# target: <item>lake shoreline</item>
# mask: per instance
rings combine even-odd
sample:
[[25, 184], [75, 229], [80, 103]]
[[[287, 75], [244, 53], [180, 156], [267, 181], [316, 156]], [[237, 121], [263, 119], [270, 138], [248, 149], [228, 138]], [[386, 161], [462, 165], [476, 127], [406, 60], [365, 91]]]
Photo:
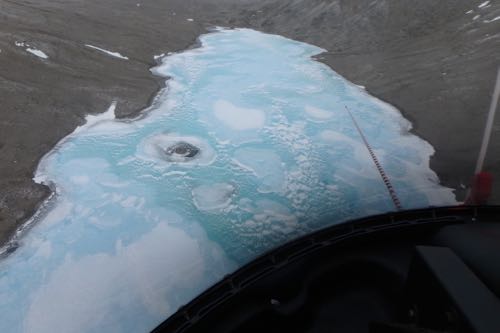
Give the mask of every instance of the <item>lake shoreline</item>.
[[[161, 98], [168, 93], [168, 82], [171, 78], [156, 70], [162, 66], [164, 58], [175, 53], [179, 53], [203, 47], [200, 37], [213, 33], [218, 33], [214, 27], [206, 28], [205, 33], [197, 37], [195, 42], [185, 49], [155, 58], [156, 62], [149, 70], [158, 82], [160, 88], [150, 97], [148, 105], [142, 109], [123, 117], [117, 117], [115, 112], [116, 102], [113, 101], [107, 111], [94, 115], [87, 115], [85, 123], [75, 128], [75, 130], [63, 138], [47, 153], [41, 158], [35, 171], [33, 179], [35, 183], [46, 187], [51, 193], [45, 198], [44, 198], [33, 212], [31, 217], [18, 226], [16, 230], [6, 243], [0, 246], [0, 258], [6, 256], [15, 251], [20, 244], [21, 239], [25, 233], [47, 214], [57, 201], [58, 194], [56, 185], [49, 180], [45, 179], [45, 164], [50, 156], [57, 153], [58, 148], [62, 146], [67, 140], [74, 136], [80, 131], [102, 120], [111, 119], [109, 114], [114, 113], [114, 119], [118, 121], [131, 122], [139, 120], [148, 116], [150, 112], [154, 111], [162, 102]], [[312, 61], [316, 61], [336, 73], [329, 65], [321, 61], [321, 57], [322, 53], [310, 57]], [[404, 114], [387, 102], [380, 100], [384, 104], [393, 109], [404, 119], [406, 119]], [[370, 94], [363, 86], [362, 89], [371, 99], [378, 100], [379, 98]], [[413, 123], [409, 122], [411, 128], [408, 134], [412, 134]], [[351, 82], [346, 79], [347, 83], [353, 86], [358, 86]], [[236, 29], [222, 27], [222, 29]]]
[[[476, 159], [476, 149], [483, 126], [481, 115], [489, 103], [490, 85], [495, 72], [491, 67], [498, 59], [498, 49], [485, 42], [471, 57], [458, 62], [439, 63], [449, 54], [447, 49], [437, 49], [436, 53], [425, 53], [419, 58], [410, 54], [409, 63], [400, 62], [398, 50], [386, 54], [386, 59], [395, 59], [393, 63], [381, 60], [377, 50], [362, 52], [363, 44], [369, 45], [368, 37], [359, 36], [360, 51], [353, 53], [338, 49], [346, 43], [343, 36], [338, 37], [323, 23], [315, 28], [320, 33], [304, 35], [310, 16], [304, 15], [304, 29], [292, 29], [294, 22], [273, 25], [289, 15], [275, 16], [276, 8], [271, 4], [264, 6], [259, 2], [241, 7], [220, 2], [175, 1], [137, 5], [137, 1], [92, 1], [82, 8], [76, 3], [58, 4], [48, 1], [41, 1], [29, 7], [3, 2], [6, 16], [4, 28], [5, 41], [0, 43], [0, 70], [7, 79], [0, 92], [6, 95], [0, 131], [0, 149], [4, 157], [0, 165], [0, 244], [4, 244], [39, 208], [51, 194], [49, 189], [33, 182], [32, 177], [42, 157], [83, 122], [86, 115], [103, 112], [112, 100], [118, 101], [117, 116], [121, 118], [136, 117], [153, 102], [165, 79], [151, 74], [149, 69], [155, 65], [154, 55], [188, 49], [207, 28], [215, 25], [246, 27], [277, 34], [329, 49], [319, 60], [352, 82], [366, 86], [368, 92], [396, 107], [414, 126], [412, 132], [431, 143], [436, 150], [430, 165], [445, 186], [456, 188], [460, 197], [460, 184], [467, 185]], [[130, 60], [116, 59], [83, 47], [88, 43], [127, 55]], [[24, 41], [48, 54], [48, 60], [28, 54], [14, 43]], [[418, 39], [404, 38], [396, 44], [399, 49], [409, 51], [423, 43]], [[489, 24], [467, 37], [467, 41], [457, 40], [455, 48], [467, 47], [468, 40], [495, 28]], [[454, 15], [463, 15], [470, 5], [465, 0], [458, 3], [448, 1]], [[456, 135], [449, 141], [450, 128], [462, 133], [465, 125], [473, 135], [465, 140]], [[439, 34], [424, 44], [431, 47], [443, 42]], [[47, 7], [51, 9], [49, 24], [39, 16]], [[450, 117], [446, 110], [463, 109], [463, 114]], [[66, 29], [68, 18], [80, 27], [76, 30]], [[487, 167], [495, 169], [499, 161], [490, 158]], [[472, 62], [471, 69], [462, 74], [457, 70]], [[446, 65], [448, 76], [442, 78], [440, 68]], [[413, 77], [399, 78], [407, 68]], [[475, 60], [483, 55], [490, 55], [487, 62]], [[444, 93], [445, 100], [435, 99], [439, 93]], [[429, 68], [420, 68], [422, 63], [429, 62]], [[296, 14], [307, 9], [295, 8]], [[498, 10], [495, 3], [490, 10]], [[430, 11], [437, 10], [428, 4]]]

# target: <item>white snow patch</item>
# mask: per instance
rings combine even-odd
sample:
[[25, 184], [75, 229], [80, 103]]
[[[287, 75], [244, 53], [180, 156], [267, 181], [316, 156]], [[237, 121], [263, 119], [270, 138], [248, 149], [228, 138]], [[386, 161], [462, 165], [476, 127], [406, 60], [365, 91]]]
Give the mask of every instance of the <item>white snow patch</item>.
[[145, 199], [143, 198], [139, 198], [135, 196], [129, 196], [122, 200], [120, 203], [124, 208], [130, 208], [135, 207], [141, 203], [141, 199]]
[[113, 101], [109, 107], [108, 107], [107, 111], [101, 114], [93, 115], [89, 115], [85, 116], [86, 122], [84, 125], [77, 127], [73, 133], [74, 134], [79, 132], [90, 128], [101, 122], [106, 121], [114, 120], [115, 118], [115, 111], [117, 103], [116, 101]]
[[28, 52], [40, 58], [47, 59], [48, 59], [48, 56], [42, 51], [33, 47], [32, 47], [27, 43], [23, 42], [15, 41], [15, 45], [19, 47], [25, 47], [27, 52]]
[[192, 22], [195, 20], [191, 18], [188, 18], [187, 21]]
[[162, 53], [158, 55], [154, 55], [153, 58], [156, 60], [161, 58], [165, 56], [165, 53]]
[[126, 60], [130, 59], [129, 58], [120, 54], [121, 53], [109, 51], [92, 45], [86, 44], [85, 45], [85, 46], [90, 48], [98, 50], [107, 54], [114, 57]]
[[480, 18], [480, 15], [477, 15], [473, 17], [473, 20], [478, 20], [476, 19]]
[[263, 127], [266, 119], [265, 114], [262, 110], [239, 107], [225, 100], [217, 100], [214, 105], [214, 110], [215, 116], [227, 126], [235, 130], [243, 130], [258, 129]]
[[490, 20], [484, 20], [484, 23], [490, 23], [495, 21], [500, 20], [500, 16], [498, 16]]
[[311, 106], [306, 106], [305, 108], [306, 114], [314, 119], [312, 120], [320, 121], [324, 121], [329, 119], [332, 118], [333, 114], [332, 112], [315, 107]]
[[486, 1], [482, 3], [477, 7], [479, 8], [483, 8], [487, 6], [488, 4], [489, 6], [490, 1]]
[[473, 10], [470, 10], [465, 13], [465, 14], [469, 14], [473, 13]]
[[50, 241], [43, 241], [39, 246], [35, 254], [36, 257], [48, 258], [51, 256], [52, 252], [52, 245]]
[[70, 176], [70, 180], [75, 184], [78, 185], [84, 185], [89, 183], [90, 181], [90, 177], [86, 175], [75, 175], [71, 177]]
[[[46, 283], [35, 293], [26, 315], [23, 319], [26, 331], [49, 332], [73, 332], [96, 331], [100, 327], [121, 327], [120, 311], [111, 311], [112, 308], [142, 306], [148, 315], [161, 320], [165, 315], [171, 313], [208, 285], [204, 274], [209, 265], [200, 242], [179, 229], [173, 228], [165, 223], [161, 223], [131, 245], [124, 245], [118, 240], [114, 254], [99, 253], [78, 258], [74, 258], [68, 255], [60, 266], [46, 278]], [[209, 256], [212, 262], [224, 262], [224, 255], [214, 249]], [[176, 298], [174, 291], [181, 289], [193, 290], [180, 299]], [[44, 254], [51, 254], [46, 249]]]
[[285, 206], [272, 200], [264, 199], [253, 203], [248, 199], [245, 198], [240, 201], [240, 206], [244, 207], [244, 210], [254, 214], [251, 219], [245, 221], [241, 226], [244, 233], [249, 234], [253, 234], [257, 237], [261, 237], [263, 235], [273, 235], [274, 237], [278, 237], [292, 233], [297, 232], [300, 228], [297, 217]]
[[47, 59], [48, 59], [48, 57], [43, 51], [33, 48], [27, 48], [26, 51], [40, 58]]
[[202, 185], [197, 187], [192, 190], [192, 194], [195, 206], [202, 211], [210, 211], [221, 210], [227, 207], [231, 204], [232, 198], [236, 190], [234, 186], [230, 184], [226, 183], [216, 183], [214, 184], [206, 185]]
[[66, 200], [62, 200], [56, 199], [57, 201], [51, 208], [48, 212], [46, 216], [44, 217], [43, 222], [44, 227], [50, 227], [59, 223], [65, 219], [73, 214], [74, 204]]

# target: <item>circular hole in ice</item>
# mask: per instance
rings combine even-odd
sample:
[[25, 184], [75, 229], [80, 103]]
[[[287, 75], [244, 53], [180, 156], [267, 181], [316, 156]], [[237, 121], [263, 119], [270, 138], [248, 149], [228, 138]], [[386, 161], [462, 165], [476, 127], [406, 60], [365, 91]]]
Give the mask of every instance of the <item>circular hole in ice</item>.
[[139, 157], [150, 160], [159, 164], [167, 162], [186, 165], [207, 165], [213, 162], [216, 155], [214, 150], [207, 142], [200, 138], [189, 136], [179, 136], [175, 134], [156, 134], [144, 140], [139, 147], [138, 152]]
[[187, 158], [192, 158], [196, 156], [200, 152], [199, 148], [189, 143], [185, 142], [179, 142], [170, 146], [165, 149], [165, 154], [169, 156], [177, 156]]

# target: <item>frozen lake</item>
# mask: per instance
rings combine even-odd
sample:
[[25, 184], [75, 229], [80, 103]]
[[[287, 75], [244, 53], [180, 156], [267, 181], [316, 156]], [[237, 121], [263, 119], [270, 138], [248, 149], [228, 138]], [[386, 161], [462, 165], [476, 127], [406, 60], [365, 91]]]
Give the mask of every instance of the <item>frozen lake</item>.
[[428, 143], [408, 132], [411, 125], [396, 109], [376, 99], [311, 57], [324, 51], [318, 47], [247, 29], [221, 30], [200, 37], [201, 47], [165, 57], [154, 72], [171, 78], [145, 117], [132, 121], [114, 120], [114, 105], [103, 115], [88, 118], [88, 123], [60, 143], [39, 165], [36, 181], [56, 184], [57, 192], [46, 209], [40, 213], [36, 225], [22, 238], [18, 249], [0, 262], [0, 332], [145, 332], [152, 329], [181, 306], [224, 276], [267, 250], [306, 233], [354, 218], [391, 211], [396, 208], [346, 108], [350, 109], [391, 181], [404, 209], [457, 203], [451, 190], [440, 186], [428, 162], [434, 150]]

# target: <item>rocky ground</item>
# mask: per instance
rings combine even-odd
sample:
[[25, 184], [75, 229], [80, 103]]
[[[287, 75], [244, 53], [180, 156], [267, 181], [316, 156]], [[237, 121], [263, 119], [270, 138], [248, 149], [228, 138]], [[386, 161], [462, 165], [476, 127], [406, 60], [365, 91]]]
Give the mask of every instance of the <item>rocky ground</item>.
[[[318, 45], [328, 50], [320, 59], [352, 81], [365, 86], [373, 94], [397, 106], [414, 124], [416, 133], [430, 142], [438, 151], [431, 162], [444, 184], [458, 189], [469, 182], [474, 166], [496, 70], [500, 62], [500, 18], [500, 1], [494, 1], [478, 9], [482, 1], [458, 0], [385, 1], [349, 0], [167, 0], [0, 0], [0, 219], [0, 242], [4, 242], [20, 224], [30, 217], [50, 191], [43, 186], [35, 184], [31, 178], [40, 158], [62, 138], [83, 122], [86, 114], [104, 112], [113, 100], [118, 101], [117, 114], [122, 117], [134, 115], [146, 106], [162, 84], [162, 80], [153, 76], [148, 69], [156, 64], [153, 55], [185, 49], [194, 43], [198, 35], [214, 24], [227, 26], [250, 27]], [[500, 154], [500, 134], [496, 125], [486, 169], [500, 172]], [[84, 45], [92, 45], [127, 56], [128, 60], [113, 57]], [[27, 48], [42, 50], [49, 58], [44, 59], [27, 52]]]

